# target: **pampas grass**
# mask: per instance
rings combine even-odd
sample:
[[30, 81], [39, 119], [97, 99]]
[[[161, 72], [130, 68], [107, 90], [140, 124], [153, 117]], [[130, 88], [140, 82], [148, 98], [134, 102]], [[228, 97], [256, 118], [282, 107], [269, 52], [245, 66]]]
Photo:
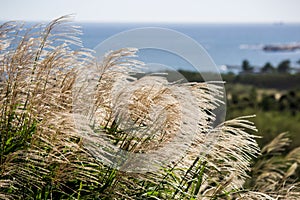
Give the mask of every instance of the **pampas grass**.
[[254, 166], [249, 183], [251, 187], [255, 189], [270, 195], [276, 199], [298, 199], [300, 194], [299, 185], [297, 174], [300, 172], [298, 166], [300, 161], [299, 158], [300, 149], [298, 148], [294, 149], [284, 156], [282, 152], [286, 151], [286, 149], [289, 145], [290, 141], [286, 132], [280, 134], [276, 137], [268, 144], [262, 149], [262, 154]]
[[[256, 131], [255, 126], [247, 120], [251, 116], [234, 119], [214, 127], [212, 123], [215, 117], [212, 111], [220, 105], [221, 88], [215, 83], [169, 83], [165, 77], [153, 75], [137, 78], [136, 73], [140, 73], [145, 65], [136, 59], [136, 48], [126, 48], [109, 52], [99, 64], [92, 55], [92, 50], [84, 49], [78, 37], [80, 30], [69, 23], [70, 16], [64, 16], [44, 25], [39, 25], [29, 28], [16, 22], [8, 22], [0, 26], [0, 128], [1, 132], [0, 151], [0, 199], [7, 199], [295, 199], [299, 193], [299, 187], [295, 176], [299, 162], [299, 149], [295, 149], [282, 159], [276, 157], [288, 143], [286, 135], [282, 134], [260, 151], [252, 132]], [[122, 157], [118, 166], [114, 165], [115, 150], [121, 150], [145, 159], [136, 159], [133, 163]], [[155, 163], [157, 164], [154, 171], [149, 170], [144, 164]], [[258, 156], [259, 160], [252, 166], [252, 159]], [[179, 156], [174, 157], [174, 148]], [[151, 159], [146, 159], [151, 154]]]

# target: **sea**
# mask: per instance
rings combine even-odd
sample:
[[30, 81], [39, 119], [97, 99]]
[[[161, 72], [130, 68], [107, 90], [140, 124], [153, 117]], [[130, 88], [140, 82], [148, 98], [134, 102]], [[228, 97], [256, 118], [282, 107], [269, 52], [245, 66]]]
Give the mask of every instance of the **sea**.
[[[191, 38], [201, 45], [211, 58], [221, 72], [226, 72], [230, 71], [237, 72], [241, 70], [241, 63], [247, 59], [252, 66], [258, 69], [268, 62], [276, 67], [282, 60], [290, 60], [293, 68], [300, 68], [299, 59], [300, 61], [300, 48], [293, 51], [264, 51], [263, 48], [266, 45], [300, 45], [300, 24], [287, 24], [283, 23], [265, 24], [173, 24], [131, 23], [79, 23], [83, 31], [81, 38], [85, 47], [93, 49], [102, 42], [121, 32], [139, 28], [153, 27], [170, 29], [181, 33]], [[150, 52], [145, 51], [144, 54], [139, 56], [142, 61], [152, 62], [163, 62], [162, 64], [172, 65], [173, 68], [187, 70], [191, 69], [186, 62], [181, 61], [174, 57], [161, 52]]]

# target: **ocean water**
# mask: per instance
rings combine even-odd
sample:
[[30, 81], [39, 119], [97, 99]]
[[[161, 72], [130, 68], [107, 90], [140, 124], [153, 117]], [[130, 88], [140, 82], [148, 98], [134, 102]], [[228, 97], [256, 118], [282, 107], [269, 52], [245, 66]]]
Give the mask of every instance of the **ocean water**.
[[[300, 44], [300, 24], [120, 24], [98, 23], [82, 23], [83, 32], [82, 39], [85, 46], [89, 48], [93, 48], [101, 42], [115, 34], [135, 28], [152, 27], [159, 27], [172, 29], [183, 33], [192, 38], [202, 45], [217, 65], [221, 67], [223, 65], [234, 67], [235, 66], [240, 66], [243, 60], [247, 59], [254, 67], [261, 67], [267, 62], [269, 62], [275, 66], [283, 60], [288, 59], [290, 60], [293, 67], [300, 67], [297, 61], [300, 60], [300, 49], [292, 52], [266, 52], [262, 50], [263, 45], [278, 44]], [[171, 64], [176, 68], [184, 69], [188, 68], [186, 63], [175, 59], [169, 55], [161, 55], [161, 52], [154, 53], [149, 51], [146, 56], [149, 62], [149, 57], [156, 61], [159, 55], [164, 58], [157, 60], [174, 60], [174, 62], [167, 62], [167, 64]]]

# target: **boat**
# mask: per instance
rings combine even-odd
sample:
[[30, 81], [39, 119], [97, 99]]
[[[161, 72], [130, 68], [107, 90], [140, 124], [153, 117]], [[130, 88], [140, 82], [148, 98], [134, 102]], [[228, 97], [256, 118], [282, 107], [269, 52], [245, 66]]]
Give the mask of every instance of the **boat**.
[[265, 45], [263, 48], [264, 51], [270, 52], [285, 51], [293, 51], [300, 50], [300, 44], [280, 44], [278, 45]]

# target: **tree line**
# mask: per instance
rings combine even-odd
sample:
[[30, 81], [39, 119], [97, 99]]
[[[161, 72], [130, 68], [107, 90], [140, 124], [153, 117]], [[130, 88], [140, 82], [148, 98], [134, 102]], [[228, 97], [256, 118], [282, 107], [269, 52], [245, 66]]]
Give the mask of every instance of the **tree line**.
[[[267, 62], [260, 70], [261, 73], [290, 73], [292, 68], [291, 65], [291, 61], [289, 60], [283, 60], [276, 66], [278, 67], [273, 66], [270, 62]], [[243, 72], [250, 73], [251, 73], [254, 71], [254, 67], [252, 66], [248, 60], [243, 60], [242, 64], [242, 68]], [[298, 63], [296, 64], [300, 64], [300, 60], [296, 62]]]

